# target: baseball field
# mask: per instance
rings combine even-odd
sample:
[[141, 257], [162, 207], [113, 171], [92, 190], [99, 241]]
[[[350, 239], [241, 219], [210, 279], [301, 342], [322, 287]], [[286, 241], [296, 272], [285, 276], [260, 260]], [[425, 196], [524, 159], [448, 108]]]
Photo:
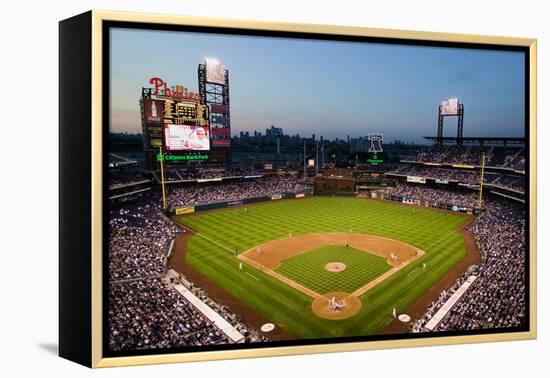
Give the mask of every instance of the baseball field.
[[377, 334], [394, 319], [393, 308], [398, 314], [404, 312], [464, 258], [466, 254], [464, 238], [459, 231], [472, 217], [454, 213], [367, 199], [328, 197], [314, 197], [300, 200], [281, 200], [176, 217], [175, 220], [191, 231], [185, 246], [185, 263], [254, 311], [283, 329], [294, 338], [315, 338]]

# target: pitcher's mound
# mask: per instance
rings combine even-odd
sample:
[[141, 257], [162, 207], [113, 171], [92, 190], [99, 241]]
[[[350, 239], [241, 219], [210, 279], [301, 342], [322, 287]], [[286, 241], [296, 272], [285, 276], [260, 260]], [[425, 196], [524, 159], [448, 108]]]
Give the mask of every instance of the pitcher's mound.
[[339, 262], [330, 262], [325, 265], [325, 269], [330, 272], [340, 272], [345, 270], [347, 266], [346, 265], [346, 264]]
[[313, 312], [318, 316], [325, 319], [336, 320], [346, 319], [356, 314], [361, 309], [361, 302], [359, 298], [348, 293], [344, 292], [331, 292], [324, 294], [324, 297], [319, 297], [314, 300], [311, 307]]

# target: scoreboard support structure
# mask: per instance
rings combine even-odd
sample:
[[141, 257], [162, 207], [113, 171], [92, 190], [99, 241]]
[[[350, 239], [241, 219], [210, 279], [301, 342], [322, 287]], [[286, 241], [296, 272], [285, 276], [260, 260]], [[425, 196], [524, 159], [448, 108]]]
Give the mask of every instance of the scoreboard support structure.
[[458, 109], [457, 114], [445, 114], [442, 110], [442, 105], [439, 105], [438, 117], [437, 140], [438, 146], [442, 146], [443, 142], [443, 136], [444, 118], [453, 116], [453, 117], [457, 116], [457, 131], [456, 142], [458, 146], [462, 146], [463, 142], [463, 132], [464, 110], [464, 104], [458, 104]]
[[[224, 67], [222, 63], [214, 60], [206, 59], [204, 63], [199, 64], [197, 70], [199, 91], [201, 98], [201, 102], [210, 107], [210, 119], [212, 143], [211, 144], [211, 162], [217, 165], [231, 166], [231, 142], [230, 138], [231, 132], [230, 99], [229, 76], [229, 71]], [[216, 71], [217, 77], [208, 73], [212, 71]]]

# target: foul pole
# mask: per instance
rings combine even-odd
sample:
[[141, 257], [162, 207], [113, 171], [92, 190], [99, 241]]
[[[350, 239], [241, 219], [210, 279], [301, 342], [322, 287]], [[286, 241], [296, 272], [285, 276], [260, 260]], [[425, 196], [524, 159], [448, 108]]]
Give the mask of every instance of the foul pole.
[[304, 154], [303, 158], [304, 170], [304, 177], [308, 176], [307, 175], [306, 170], [306, 141], [304, 137]]
[[319, 147], [318, 142], [316, 142], [316, 157], [315, 164], [316, 170], [316, 174], [317, 176], [319, 172], [318, 168], [319, 164]]
[[482, 163], [481, 170], [480, 185], [479, 202], [478, 206], [481, 211], [482, 205], [482, 195], [483, 191], [484, 175], [485, 160], [485, 156], [486, 155], [482, 154]]
[[166, 205], [165, 186], [164, 173], [163, 162], [164, 158], [163, 157], [162, 150], [162, 146], [159, 146], [159, 158], [160, 162], [161, 180], [162, 194], [163, 206], [163, 210], [166, 210]]

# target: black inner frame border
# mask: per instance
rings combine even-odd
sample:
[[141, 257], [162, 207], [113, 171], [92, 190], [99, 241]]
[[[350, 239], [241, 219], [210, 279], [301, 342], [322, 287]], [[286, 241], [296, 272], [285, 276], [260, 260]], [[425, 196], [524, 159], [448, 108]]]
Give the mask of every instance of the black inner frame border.
[[454, 48], [524, 52], [524, 91], [525, 157], [526, 161], [525, 186], [525, 287], [526, 318], [524, 327], [517, 327], [477, 330], [446, 331], [440, 332], [342, 337], [311, 339], [299, 339], [287, 341], [273, 341], [261, 343], [212, 345], [116, 351], [109, 351], [109, 286], [108, 282], [109, 272], [109, 247], [108, 218], [104, 215], [102, 221], [102, 258], [102, 351], [102, 358], [201, 352], [213, 351], [256, 349], [260, 350], [266, 348], [292, 346], [324, 345], [372, 341], [420, 339], [453, 336], [498, 334], [530, 331], [530, 255], [530, 173], [531, 169], [530, 154], [531, 147], [530, 140], [530, 48], [525, 46], [439, 41], [378, 37], [327, 34], [321, 33], [279, 31], [207, 26], [177, 25], [120, 21], [102, 21], [102, 185], [102, 207], [104, 211], [109, 208], [108, 193], [109, 172], [108, 164], [110, 121], [110, 29], [116, 28], [157, 31], [170, 31], [228, 35], [251, 37], [282, 38], [350, 42], [375, 43], [390, 45], [402, 45], [426, 47]]

